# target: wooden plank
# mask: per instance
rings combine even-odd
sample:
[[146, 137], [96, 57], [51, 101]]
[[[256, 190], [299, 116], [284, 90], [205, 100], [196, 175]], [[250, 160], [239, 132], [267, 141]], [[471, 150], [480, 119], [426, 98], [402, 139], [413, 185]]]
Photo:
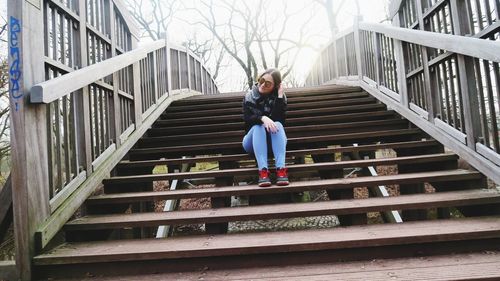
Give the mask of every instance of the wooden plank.
[[75, 219], [67, 223], [63, 229], [70, 231], [95, 230], [100, 229], [112, 229], [128, 227], [140, 227], [166, 225], [197, 224], [202, 223], [217, 223], [237, 221], [280, 219], [299, 217], [360, 214], [371, 212], [381, 212], [395, 210], [427, 209], [441, 207], [453, 207], [500, 203], [500, 191], [492, 189], [456, 191], [424, 194], [405, 195], [381, 198], [357, 199], [348, 199], [308, 203], [296, 203], [226, 208], [216, 208], [201, 210], [175, 211], [164, 213], [145, 213], [87, 216]]
[[[344, 133], [355, 130], [366, 131], [402, 128], [408, 128], [408, 121], [401, 119], [390, 119], [386, 120], [360, 122], [344, 123], [328, 125], [317, 125], [297, 126], [286, 128], [286, 133], [288, 138], [308, 134], [315, 132], [317, 134], [331, 134]], [[241, 138], [245, 135], [245, 130], [236, 130], [234, 131], [223, 131], [208, 133], [191, 134], [148, 137], [141, 138], [139, 144], [143, 147], [146, 145], [164, 145], [169, 142], [182, 141], [194, 141], [209, 140], [212, 142], [216, 142], [223, 138], [227, 143], [230, 139]]]
[[[423, 140], [421, 141], [413, 141], [394, 143], [377, 144], [371, 145], [349, 146], [345, 146], [333, 148], [307, 149], [301, 150], [290, 150], [286, 152], [287, 156], [292, 157], [311, 155], [331, 154], [341, 152], [366, 151], [375, 151], [381, 149], [415, 148], [420, 147], [434, 147], [440, 144], [433, 140]], [[245, 160], [251, 160], [255, 158], [246, 153], [240, 154], [214, 156], [207, 156], [157, 160], [131, 161], [128, 160], [119, 162], [117, 168], [151, 167], [159, 165], [178, 165], [188, 163], [217, 162], [215, 161], [230, 161], [234, 160], [238, 161]]]
[[163, 259], [197, 257], [239, 255], [259, 253], [268, 253], [302, 251], [310, 251], [332, 249], [395, 245], [432, 242], [436, 243], [444, 241], [464, 241], [470, 239], [491, 238], [500, 236], [500, 217], [483, 217], [462, 219], [404, 223], [400, 224], [373, 225], [330, 229], [287, 232], [260, 233], [229, 235], [205, 236], [175, 239], [153, 239], [129, 241], [109, 241], [86, 243], [66, 243], [45, 254], [39, 255], [34, 258], [34, 265], [39, 265], [119, 261]]
[[[353, 122], [363, 120], [375, 120], [388, 118], [392, 118], [395, 116], [395, 112], [391, 110], [386, 111], [380, 111], [364, 113], [354, 113], [334, 115], [296, 118], [287, 118], [286, 123], [287, 128], [294, 126], [313, 124], [331, 124], [341, 122]], [[179, 134], [208, 132], [216, 130], [224, 130], [239, 129], [243, 128], [244, 124], [242, 121], [238, 122], [215, 124], [200, 124], [196, 125], [184, 124], [175, 124], [174, 122], [170, 122], [166, 120], [159, 120], [155, 122], [154, 127], [149, 130], [150, 133], [155, 134], [168, 134], [172, 135]]]
[[332, 179], [303, 182], [293, 182], [286, 188], [274, 186], [267, 188], [261, 188], [256, 185], [230, 187], [224, 187], [184, 190], [156, 192], [127, 193], [108, 195], [99, 195], [88, 199], [87, 202], [93, 204], [106, 204], [109, 202], [129, 202], [129, 200], [154, 200], [158, 199], [162, 200], [196, 198], [219, 197], [239, 195], [274, 194], [279, 193], [302, 192], [316, 190], [339, 190], [374, 185], [381, 185], [398, 184], [402, 182], [409, 183], [435, 182], [480, 180], [484, 177], [477, 172], [462, 170], [415, 173], [410, 173], [402, 175], [351, 178], [343, 179]]
[[[340, 144], [350, 142], [357, 142], [373, 140], [382, 141], [386, 141], [391, 140], [397, 142], [397, 137], [414, 136], [422, 135], [422, 131], [418, 129], [406, 129], [404, 130], [391, 130], [374, 132], [354, 133], [334, 135], [329, 135], [308, 137], [290, 138], [287, 143], [289, 148], [294, 148], [294, 146], [302, 146], [306, 144], [322, 142], [333, 144]], [[153, 155], [157, 158], [160, 157], [164, 157], [159, 153], [164, 153], [181, 152], [186, 153], [196, 151], [205, 151], [205, 154], [209, 153], [214, 150], [220, 151], [234, 149], [242, 151], [241, 142], [231, 142], [227, 143], [221, 143], [197, 145], [162, 147], [138, 149], [131, 149], [129, 155], [134, 157], [138, 156]]]
[[[365, 98], [369, 96], [366, 92], [352, 92], [354, 93], [342, 94], [328, 95], [309, 97], [299, 97], [293, 98], [287, 96], [287, 101], [288, 109], [296, 107], [297, 108], [307, 105], [312, 102], [317, 102], [322, 101], [326, 102], [341, 101], [346, 99]], [[243, 96], [241, 96], [241, 100], [232, 102], [226, 102], [213, 104], [211, 103], [207, 104], [185, 105], [179, 104], [181, 105], [176, 104], [169, 108], [166, 112], [179, 112], [199, 110], [214, 109], [219, 109], [235, 107], [240, 107], [241, 109]]]
[[30, 91], [30, 103], [49, 103], [63, 96], [80, 89], [94, 82], [112, 74], [122, 69], [147, 56], [148, 53], [164, 47], [166, 41], [162, 40], [158, 40], [144, 45], [134, 50], [89, 66], [83, 68], [67, 74], [38, 84], [32, 87]]
[[81, 183], [85, 181], [87, 175], [87, 171], [82, 171], [70, 182], [61, 190], [50, 199], [50, 205], [51, 213], [52, 213], [63, 203], [65, 199], [79, 187]]
[[[367, 98], [362, 98], [350, 99], [331, 101], [309, 102], [303, 102], [299, 104], [291, 105], [287, 107], [287, 114], [288, 114], [297, 110], [309, 108], [310, 109], [326, 108], [329, 107], [352, 105], [359, 105], [372, 104], [376, 102], [376, 99], [369, 97]], [[167, 112], [162, 115], [162, 118], [170, 118], [175, 119], [179, 118], [200, 117], [215, 116], [237, 114], [237, 113], [241, 114], [242, 112], [241, 103], [239, 106], [230, 108], [218, 109], [212, 109], [200, 110], [181, 112]]]
[[[333, 107], [318, 108], [314, 109], [309, 109], [295, 110], [287, 112], [287, 117], [305, 117], [317, 115], [322, 114], [351, 113], [382, 110], [386, 109], [385, 105], [381, 104], [363, 104], [361, 105], [356, 105]], [[242, 119], [242, 113], [234, 115], [219, 115], [203, 117], [204, 118], [196, 117], [189, 118], [183, 117], [168, 117], [163, 120], [170, 122], [180, 121], [186, 123], [190, 121], [202, 121], [209, 122], [207, 121], [231, 122], [238, 121]]]
[[[394, 165], [407, 163], [415, 164], [415, 165], [420, 163], [451, 162], [458, 160], [457, 156], [453, 154], [430, 154], [428, 155], [414, 156], [404, 157], [357, 160], [334, 162], [328, 162], [309, 164], [303, 164], [291, 165], [288, 167], [290, 172], [295, 172], [312, 170], [324, 170], [339, 169], [357, 167], [364, 167], [380, 165]], [[147, 182], [163, 180], [183, 179], [194, 178], [221, 177], [252, 174], [257, 172], [257, 168], [242, 168], [240, 169], [217, 170], [211, 171], [202, 171], [198, 172], [153, 174], [145, 175], [119, 176], [112, 177], [103, 181], [104, 184], [114, 184], [140, 182]]]
[[[301, 88], [287, 89], [286, 94], [288, 98], [292, 99], [296, 97], [313, 97], [339, 95], [349, 93], [361, 92], [359, 87], [331, 85], [326, 85], [324, 86], [320, 86]], [[211, 104], [215, 104], [229, 102], [234, 102], [236, 101], [241, 102], [244, 96], [245, 92], [238, 92], [236, 93], [232, 93], [220, 94], [216, 96], [207, 96], [205, 97], [201, 96], [194, 98], [186, 99], [186, 100], [177, 102], [174, 106], [186, 105]]]
[[[330, 115], [329, 117], [321, 116], [321, 118], [328, 118], [332, 119], [339, 118], [345, 118], [347, 114], [362, 113], [374, 114], [375, 115], [382, 111], [386, 110], [385, 106], [380, 104], [372, 104], [374, 105], [352, 106], [314, 110], [304, 110], [292, 112], [286, 116], [296, 120], [300, 116], [300, 120], [311, 120], [305, 118], [317, 117], [320, 115]], [[200, 118], [160, 119], [155, 123], [155, 126], [165, 126], [190, 125], [213, 124], [241, 122], [242, 118], [242, 114], [236, 114], [238, 115], [215, 116]], [[338, 115], [344, 115], [339, 117]]]
[[[351, 261], [343, 261], [323, 263], [290, 264], [246, 268], [210, 269], [201, 273], [197, 271], [144, 275], [140, 277], [146, 279], [156, 279], [195, 280], [202, 275], [205, 280], [324, 280], [340, 280], [349, 281], [364, 280], [369, 276], [370, 281], [385, 281], [389, 279], [394, 281], [411, 280], [441, 281], [446, 280], [494, 280], [500, 278], [500, 269], [496, 265], [500, 263], [500, 256], [496, 250], [485, 253], [477, 252], [458, 254], [427, 255], [418, 257], [414, 257]], [[119, 277], [115, 280], [129, 281], [126, 277]]]

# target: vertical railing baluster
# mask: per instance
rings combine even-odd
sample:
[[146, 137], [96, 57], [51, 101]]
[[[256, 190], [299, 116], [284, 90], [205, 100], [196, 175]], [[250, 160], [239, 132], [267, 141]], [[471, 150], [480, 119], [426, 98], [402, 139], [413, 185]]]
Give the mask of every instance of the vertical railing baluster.
[[[460, 91], [462, 96], [463, 104], [463, 109], [465, 125], [465, 129], [467, 136], [467, 146], [476, 151], [476, 143], [482, 138], [481, 127], [481, 122], [479, 109], [480, 105], [478, 98], [474, 67], [474, 59], [472, 58], [457, 54], [458, 69]], [[470, 34], [473, 31], [468, 28], [472, 25], [468, 22], [470, 19], [467, 15], [467, 4], [465, 1], [455, 0], [450, 0], [451, 12], [454, 32], [458, 35]]]
[[373, 44], [372, 48], [374, 49], [374, 53], [375, 59], [374, 57], [375, 65], [375, 80], [377, 84], [377, 85], [381, 85], [383, 75], [382, 72], [383, 71], [381, 61], [381, 55], [380, 36], [377, 32], [373, 32]]
[[[112, 106], [112, 110], [110, 110], [111, 116], [111, 128], [110, 132], [115, 143], [117, 148], [121, 145], [120, 137], [121, 133], [127, 128], [122, 127], [121, 119], [124, 113], [121, 109], [119, 92], [120, 88], [129, 93], [130, 93], [127, 86], [126, 74], [128, 71], [128, 66], [122, 70], [114, 73], [113, 73], [112, 77], [113, 83]], [[109, 19], [109, 25], [111, 44], [111, 56], [116, 56], [117, 54], [116, 49], [118, 45], [117, 31], [117, 16], [115, 12], [115, 5], [113, 1], [109, 1], [109, 9], [107, 12]]]
[[64, 168], [65, 174], [65, 184], [68, 184], [71, 180], [71, 175], [70, 152], [70, 133], [71, 129], [69, 125], [69, 121], [68, 102], [68, 96], [64, 96], [62, 101], [63, 107], [63, 120], [64, 142], [64, 149], [60, 149], [65, 152], [64, 153], [65, 169]]
[[[430, 75], [429, 60], [428, 49], [422, 46], [421, 49], [422, 60], [423, 74], [424, 75], [423, 80], [424, 87], [423, 91], [427, 105], [426, 109], [429, 115], [428, 116], [430, 122], [434, 124], [434, 119], [436, 116], [436, 111], [438, 103], [438, 96], [435, 92], [435, 88], [432, 87], [430, 82], [431, 80]], [[423, 6], [421, 0], [416, 0], [416, 10], [420, 29], [425, 31], [425, 26], [423, 18]]]
[[133, 64], [133, 83], [134, 91], [133, 89], [134, 103], [134, 120], [136, 128], [138, 128], [142, 123], [142, 109], [141, 88], [140, 63], [140, 62], [137, 62]]

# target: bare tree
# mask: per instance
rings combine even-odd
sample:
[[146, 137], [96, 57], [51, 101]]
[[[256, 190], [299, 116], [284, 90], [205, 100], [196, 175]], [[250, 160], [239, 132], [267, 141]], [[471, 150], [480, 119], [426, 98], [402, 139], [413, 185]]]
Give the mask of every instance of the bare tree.
[[[332, 39], [338, 28], [338, 22], [337, 22], [339, 14], [343, 11], [343, 7], [348, 2], [345, 0], [313, 0], [322, 6], [327, 15], [329, 23], [331, 35]], [[360, 0], [354, 0], [355, 10], [355, 15], [360, 17], [361, 11]], [[390, 0], [384, 0], [384, 4], [386, 11], [387, 17], [382, 21], [386, 21], [388, 17], [388, 7]]]
[[[326, 13], [328, 18], [331, 35], [332, 39], [336, 33], [338, 29], [338, 25], [337, 20], [339, 13], [346, 2], [346, 0], [334, 1], [336, 0], [315, 0], [315, 2], [321, 5]], [[358, 9], [358, 15], [359, 13], [359, 8]], [[359, 7], [359, 3], [358, 6]]]
[[[142, 37], [149, 37], [156, 40], [168, 35], [168, 29], [173, 20], [180, 9], [181, 1], [177, 0], [126, 0], [127, 4], [132, 15], [139, 25], [142, 32]], [[223, 63], [225, 52], [222, 47], [218, 46], [217, 42], [214, 38], [207, 40], [199, 40], [195, 34], [182, 44], [188, 47], [193, 53], [197, 55], [208, 68], [213, 75], [214, 79], [218, 77], [220, 70], [225, 66]]]
[[175, 13], [178, 9], [178, 0], [126, 0], [130, 12], [139, 25], [142, 31], [142, 37], [149, 37], [154, 40], [158, 40], [165, 34], [167, 34], [168, 28], [173, 19]]
[[[309, 38], [306, 31], [307, 22], [312, 19], [312, 13], [302, 27], [297, 38], [295, 33], [293, 38], [285, 38], [286, 30], [291, 26], [287, 23], [293, 20], [297, 20], [304, 17], [299, 11], [290, 12], [284, 0], [282, 4], [282, 14], [271, 14], [262, 9], [264, 1], [259, 1], [256, 6], [251, 7], [244, 1], [234, 1], [222, 0], [218, 1], [208, 0], [197, 1], [195, 7], [186, 7], [186, 9], [197, 13], [201, 19], [190, 24], [198, 24], [206, 28], [215, 37], [225, 50], [237, 63], [245, 73], [248, 87], [252, 86], [260, 69], [270, 66], [269, 61], [273, 62], [272, 66], [283, 71], [283, 79], [289, 75], [301, 50], [306, 47], [314, 48], [306, 43]], [[272, 50], [271, 54], [264, 51], [268, 48]]]
[[200, 58], [201, 62], [205, 65], [208, 65], [211, 72], [213, 76], [214, 80], [217, 79], [222, 68], [226, 67], [228, 65], [223, 63], [225, 56], [225, 49], [216, 41], [214, 37], [210, 39], [199, 39], [196, 32], [194, 35], [181, 45], [187, 46], [187, 48]]
[[[0, 53], [0, 167], [4, 166], [4, 163], [10, 159], [10, 122], [9, 118], [10, 114], [9, 101], [9, 93], [8, 89], [9, 85], [8, 58], [8, 53]], [[8, 27], [7, 20], [2, 16], [0, 19], [0, 46], [3, 50], [8, 48], [2, 48], [7, 45], [7, 41]], [[0, 168], [0, 176], [2, 176], [2, 171]]]

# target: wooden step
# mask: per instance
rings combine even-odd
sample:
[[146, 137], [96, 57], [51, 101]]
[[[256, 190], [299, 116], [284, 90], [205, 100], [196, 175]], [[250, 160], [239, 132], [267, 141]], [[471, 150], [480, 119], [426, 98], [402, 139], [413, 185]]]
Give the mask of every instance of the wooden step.
[[102, 215], [87, 216], [75, 219], [67, 223], [63, 229], [70, 231], [75, 231], [105, 229], [114, 229], [128, 227], [141, 227], [165, 225], [172, 225], [227, 222], [257, 220], [294, 218], [298, 217], [359, 214], [370, 212], [381, 212], [395, 210], [404, 210], [469, 206], [487, 204], [495, 204], [500, 203], [500, 191], [495, 189], [484, 189], [480, 190], [471, 190], [409, 195], [363, 199], [338, 200], [309, 203], [278, 204], [270, 205], [227, 208], [181, 211]]
[[[440, 146], [440, 143], [434, 140], [424, 140], [420, 141], [413, 141], [393, 143], [387, 143], [370, 145], [348, 146], [333, 148], [307, 149], [301, 150], [291, 150], [286, 152], [287, 157], [293, 157], [311, 155], [321, 155], [337, 153], [375, 151], [381, 149], [415, 148], [427, 147], [430, 149]], [[159, 160], [131, 161], [128, 160], [122, 161], [118, 164], [117, 168], [154, 167], [160, 165], [178, 165], [190, 163], [216, 162], [221, 161], [233, 161], [254, 160], [254, 157], [246, 154], [221, 155], [196, 157], [178, 158]]]
[[276, 281], [280, 280], [299, 281], [306, 280], [310, 281], [331, 280], [354, 281], [362, 280], [379, 281], [406, 281], [410, 280], [431, 281], [457, 280], [464, 281], [493, 280], [500, 280], [500, 252], [496, 251], [471, 252], [470, 253], [431, 255], [413, 257], [382, 259], [372, 259], [360, 261], [349, 261], [310, 263], [305, 263], [298, 261], [298, 264], [254, 266], [246, 268], [222, 268], [199, 271], [195, 270], [175, 273], [170, 272], [157, 274], [132, 276], [128, 279], [121, 277], [105, 279], [108, 281], [142, 280], [195, 280], [203, 278], [203, 280], [254, 280], [258, 281], [269, 280]]
[[[361, 98], [341, 100], [329, 101], [312, 102], [288, 105], [287, 110], [287, 114], [297, 111], [300, 111], [306, 109], [312, 109], [327, 108], [345, 106], [361, 105], [372, 104], [376, 103], [376, 99], [372, 97], [365, 98]], [[186, 118], [216, 116], [228, 115], [237, 114], [241, 114], [242, 110], [242, 104], [229, 108], [220, 108], [214, 109], [198, 110], [178, 112], [174, 112], [168, 111], [162, 114], [161, 117], [163, 119], [170, 119]]]
[[[378, 165], [395, 165], [412, 163], [416, 165], [424, 163], [430, 165], [433, 163], [440, 163], [435, 169], [452, 169], [456, 167], [457, 156], [453, 154], [429, 154], [426, 155], [402, 157], [344, 161], [315, 163], [311, 164], [297, 164], [288, 166], [290, 173], [304, 172], [312, 170], [314, 171], [363, 167]], [[128, 183], [129, 181], [140, 182], [147, 182], [159, 180], [209, 178], [236, 176], [257, 175], [258, 171], [254, 164], [252, 168], [244, 168], [220, 170], [179, 173], [151, 174], [139, 174], [128, 176], [117, 176], [104, 180], [105, 184], [124, 183]]]
[[[427, 163], [442, 163], [443, 167], [447, 167], [445, 163], [453, 163], [458, 160], [458, 156], [454, 154], [430, 154], [425, 155], [402, 157], [358, 160], [304, 164], [292, 165], [288, 167], [290, 173], [302, 171], [315, 170], [332, 170], [357, 167], [362, 167], [386, 165], [416, 164]], [[196, 178], [210, 178], [234, 176], [253, 174], [257, 174], [258, 168], [240, 168], [238, 169], [230, 169], [209, 171], [176, 173], [156, 174], [129, 176], [116, 176], [104, 180], [104, 184], [130, 183], [133, 182], [147, 182], [165, 180]]]
[[[338, 115], [297, 118], [287, 118], [286, 123], [286, 127], [288, 128], [296, 126], [309, 125], [329, 124], [346, 123], [360, 121], [370, 121], [390, 119], [395, 118], [396, 114], [393, 110], [387, 111], [380, 111], [364, 113], [342, 114]], [[244, 128], [244, 123], [241, 118], [240, 122], [194, 125], [185, 126], [183, 125], [176, 126], [176, 122], [171, 123], [167, 120], [159, 120], [154, 123], [152, 128], [147, 131], [150, 136], [170, 134], [171, 135], [220, 131], [225, 131], [236, 130]]]
[[500, 237], [500, 216], [416, 222], [410, 222], [399, 224], [366, 225], [361, 226], [341, 227], [330, 229], [264, 233], [252, 233], [225, 235], [216, 235], [162, 239], [124, 240], [75, 243], [65, 243], [48, 252], [34, 257], [33, 261], [35, 266], [46, 265], [85, 263], [94, 263], [118, 261], [147, 260], [242, 255], [300, 251], [317, 251], [322, 250], [411, 244], [420, 243], [437, 243], [445, 241], [463, 241], [474, 239], [496, 238]]
[[[353, 133], [343, 134], [293, 138], [289, 138], [287, 144], [287, 149], [308, 148], [308, 144], [318, 146], [326, 145], [359, 143], [370, 142], [397, 142], [404, 141], [423, 136], [423, 132], [419, 129], [402, 129], [398, 130], [389, 130], [370, 132]], [[167, 158], [171, 155], [177, 155], [186, 156], [196, 153], [200, 153], [204, 155], [218, 153], [223, 153], [226, 151], [244, 153], [242, 146], [241, 141], [235, 142], [193, 145], [174, 146], [153, 148], [140, 148], [129, 150], [130, 159], [138, 160]]]
[[[342, 94], [359, 92], [364, 91], [359, 87], [331, 86], [321, 86], [323, 87], [305, 88], [287, 89], [286, 94], [288, 98], [301, 97], [311, 97], [329, 95], [335, 95]], [[175, 106], [186, 105], [209, 104], [220, 103], [224, 103], [238, 101], [242, 101], [243, 97], [246, 92], [236, 92], [234, 93], [230, 93], [220, 94], [216, 96], [195, 96], [181, 100], [176, 101], [173, 105]]]
[[[288, 138], [295, 138], [303, 136], [332, 135], [333, 134], [344, 134], [352, 132], [369, 131], [377, 131], [401, 129], [408, 129], [409, 125], [408, 121], [403, 119], [390, 119], [384, 120], [346, 123], [327, 125], [316, 125], [298, 126], [286, 128], [286, 134]], [[182, 135], [146, 137], [141, 138], [138, 143], [140, 147], [166, 146], [170, 144], [175, 144], [179, 143], [188, 144], [213, 143], [220, 142], [230, 142], [242, 140], [245, 133], [244, 129], [232, 131], [205, 133]]]
[[103, 204], [125, 202], [134, 202], [158, 200], [171, 200], [193, 198], [224, 197], [247, 195], [259, 195], [309, 191], [318, 190], [341, 190], [367, 186], [398, 184], [404, 182], [405, 184], [431, 182], [467, 181], [482, 180], [483, 176], [477, 172], [465, 170], [449, 170], [443, 171], [401, 174], [385, 176], [349, 178], [321, 180], [303, 182], [293, 182], [285, 188], [276, 186], [272, 186], [267, 188], [262, 188], [257, 185], [239, 186], [232, 186], [211, 188], [167, 191], [122, 193], [118, 194], [107, 194], [90, 197], [87, 201], [90, 204]]
[[[318, 102], [322, 101], [324, 102], [340, 100], [348, 99], [361, 98], [366, 98], [371, 96], [365, 92], [356, 92], [352, 93], [335, 95], [329, 95], [310, 97], [287, 97], [288, 108], [295, 107], [299, 108], [303, 105], [307, 105], [312, 102]], [[242, 105], [243, 96], [241, 96], [241, 100], [232, 102], [228, 102], [211, 104], [183, 105], [178, 105], [175, 103], [167, 108], [167, 112], [181, 112], [199, 110], [216, 109], [233, 108], [237, 107], [241, 109]]]
[[[293, 118], [294, 117], [311, 117], [321, 115], [330, 115], [343, 114], [367, 112], [373, 112], [386, 110], [386, 106], [383, 104], [370, 104], [366, 105], [344, 106], [332, 108], [323, 108], [311, 110], [312, 109], [304, 110], [300, 110], [289, 112], [287, 112], [287, 117]], [[165, 119], [160, 119], [154, 123], [163, 124], [159, 121], [162, 121], [170, 125], [189, 124], [193, 125], [200, 124], [211, 124], [218, 123], [237, 122], [242, 120], [242, 113], [239, 114], [231, 115], [212, 116], [200, 118], [197, 117], [193, 118], [183, 118], [175, 119], [171, 118]]]

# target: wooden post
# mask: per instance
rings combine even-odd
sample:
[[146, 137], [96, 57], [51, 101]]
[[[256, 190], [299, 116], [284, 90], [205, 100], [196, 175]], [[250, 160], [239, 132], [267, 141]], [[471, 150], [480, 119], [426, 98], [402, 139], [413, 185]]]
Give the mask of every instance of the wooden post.
[[[361, 225], [367, 224], [367, 218], [366, 214], [354, 214], [352, 215], [339, 215], [338, 217], [339, 221], [342, 226]], [[330, 200], [354, 199], [354, 188], [349, 189], [335, 190], [327, 190], [327, 193]], [[332, 170], [323, 170], [317, 171], [322, 179], [344, 178], [344, 173], [343, 169], [336, 169]], [[313, 163], [330, 162], [335, 162], [335, 155], [312, 155]]]
[[[205, 229], [207, 234], [222, 234], [227, 233], [228, 229], [228, 225], [227, 221], [222, 223], [209, 223], [205, 224]], [[211, 208], [222, 208], [231, 206], [231, 197], [211, 197]], [[234, 182], [234, 177], [219, 177], [215, 179], [216, 186], [220, 187], [221, 186], [232, 186]], [[238, 163], [234, 161], [219, 161], [219, 170], [231, 169], [235, 169], [239, 167]]]
[[[168, 95], [169, 97], [172, 91], [172, 86], [171, 67], [171, 52], [170, 45], [166, 42], [166, 56], [167, 62], [166, 61], [167, 71], [167, 87]], [[167, 42], [167, 39], [165, 38], [165, 39]]]
[[[89, 87], [87, 86], [81, 89], [81, 95], [76, 95], [75, 98], [77, 114], [76, 113], [77, 119], [76, 123], [77, 125], [77, 131], [79, 142], [78, 141], [79, 149], [79, 156], [80, 166], [87, 171], [87, 175], [92, 172], [92, 153], [90, 129], [90, 122], [89, 118], [90, 114], [90, 104], [89, 97], [90, 99]], [[80, 69], [88, 65], [87, 56], [87, 38], [86, 21], [86, 13], [81, 13], [80, 17], [79, 32], [78, 41], [79, 39], [79, 50], [78, 48], [79, 55], [78, 59], [80, 64]], [[86, 0], [79, 0], [79, 11], [86, 11]]]
[[182, 88], [182, 76], [181, 61], [180, 57], [181, 53], [180, 50], [176, 49], [177, 55], [177, 62], [178, 78], [179, 92]]
[[[403, 43], [399, 40], [394, 39], [394, 44], [396, 60], [396, 68], [398, 83], [399, 93], [401, 97], [401, 102], [407, 109], [409, 106], [409, 101], [407, 87], [405, 59], [403, 48]], [[400, 27], [400, 23], [399, 12], [395, 17], [393, 21], [393, 26]]]
[[200, 73], [201, 79], [200, 92], [204, 94], [205, 94], [204, 90], [205, 76], [204, 76], [202, 63], [200, 61]]
[[157, 68], [158, 63], [157, 60], [158, 60], [156, 51], [153, 51], [152, 54], [152, 61], [150, 62], [152, 65], [152, 70], [151, 75], [153, 76], [152, 79], [153, 83], [152, 88], [152, 97], [151, 97], [154, 101], [153, 105], [154, 104], [156, 104], [158, 100], [161, 93], [158, 90], [158, 80], [157, 82], [158, 66]]
[[190, 52], [188, 47], [186, 45], [186, 53], [187, 67], [187, 71], [188, 89], [190, 90], [192, 89], [191, 82], [192, 84], [190, 72], [191, 71], [190, 66]]
[[359, 22], [363, 20], [361, 16], [356, 16], [358, 17], [355, 17], [353, 26], [354, 28], [354, 36], [355, 50], [357, 66], [358, 77], [359, 81], [362, 81], [363, 79], [362, 62], [361, 55], [360, 34], [359, 26]]
[[29, 103], [29, 92], [32, 86], [43, 81], [45, 77], [44, 62], [44, 39], [42, 1], [30, 1], [8, 0], [9, 50], [8, 54], [10, 79], [9, 98], [11, 111], [10, 115], [12, 168], [11, 172], [14, 219], [14, 230], [16, 249], [16, 262], [19, 279], [24, 280], [30, 280], [32, 276], [32, 268], [31, 261], [36, 252], [34, 234], [40, 224], [50, 215], [47, 140], [47, 118], [46, 113], [47, 105], [39, 104], [34, 105]]
[[[120, 84], [118, 71], [113, 74], [113, 94], [112, 111], [111, 109], [112, 115], [111, 130], [114, 134], [113, 133], [115, 143], [117, 148], [122, 144], [120, 138], [121, 132], [126, 128], [121, 128], [121, 110], [119, 100], [119, 93]], [[111, 45], [111, 53], [112, 57], [116, 56], [117, 39], [114, 31], [115, 29], [115, 18], [116, 16], [114, 10], [115, 10], [113, 1], [110, 1], [109, 6], [109, 15], [110, 23]]]
[[[427, 104], [428, 120], [429, 122], [434, 123], [434, 119], [436, 115], [439, 103], [438, 95], [435, 88], [431, 86], [430, 70], [429, 65], [427, 48], [422, 46], [421, 48], [422, 52], [422, 62], [424, 77], [424, 91], [426, 99]], [[423, 8], [421, 0], [416, 0], [416, 6], [418, 19], [420, 30], [425, 30], [424, 26], [423, 14], [422, 10]]]
[[140, 62], [137, 62], [133, 64], [133, 85], [134, 107], [135, 125], [137, 129], [142, 123], [142, 106], [141, 85], [140, 66]]
[[335, 37], [335, 36], [337, 33], [337, 29], [334, 30], [333, 43], [333, 50], [334, 48], [333, 57], [331, 58], [333, 61], [333, 65], [334, 73], [332, 78], [338, 78], [339, 76], [339, 70], [337, 58], [337, 41]]
[[[476, 144], [482, 135], [481, 126], [481, 121], [479, 109], [480, 108], [475, 77], [474, 66], [474, 58], [457, 54], [458, 70], [460, 85], [459, 85], [463, 103], [463, 109], [465, 125], [465, 129], [467, 136], [467, 146], [476, 151]], [[452, 19], [453, 25], [453, 29], [456, 35], [466, 35], [471, 33], [470, 26], [470, 19], [467, 13], [468, 10], [466, 1], [451, 0], [450, 2]]]
[[378, 86], [380, 86], [382, 81], [383, 74], [382, 73], [382, 66], [381, 62], [382, 58], [381, 53], [381, 45], [380, 38], [376, 32], [373, 32], [373, 45], [375, 56], [375, 68], [376, 74], [375, 72], [376, 77], [375, 80]]

